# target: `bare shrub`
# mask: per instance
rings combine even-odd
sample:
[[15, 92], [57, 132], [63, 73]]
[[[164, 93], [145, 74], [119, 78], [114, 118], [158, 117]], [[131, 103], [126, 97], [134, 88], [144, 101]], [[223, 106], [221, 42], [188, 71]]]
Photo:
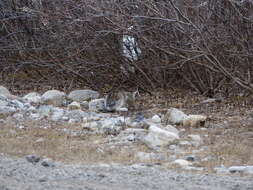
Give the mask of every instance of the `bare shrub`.
[[[253, 41], [252, 37], [253, 29], [253, 17], [252, 12], [253, 4], [251, 0], [237, 1], [216, 0], [202, 1], [174, 1], [112, 0], [103, 1], [99, 0], [60, 0], [54, 1], [44, 0], [30, 1], [4, 1], [0, 2], [1, 20], [0, 25], [1, 29], [0, 46], [1, 76], [3, 80], [18, 73], [24, 73], [30, 79], [50, 80], [53, 72], [60, 80], [62, 85], [70, 85], [71, 81], [98, 89], [107, 87], [120, 86], [129, 87], [138, 86], [148, 90], [162, 87], [167, 88], [171, 86], [189, 87], [205, 95], [212, 96], [219, 92], [228, 94], [244, 89], [252, 93], [252, 73]], [[138, 55], [136, 60], [132, 60], [123, 55], [123, 35], [134, 37], [138, 45], [134, 49]], [[141, 53], [137, 52], [140, 47]]]

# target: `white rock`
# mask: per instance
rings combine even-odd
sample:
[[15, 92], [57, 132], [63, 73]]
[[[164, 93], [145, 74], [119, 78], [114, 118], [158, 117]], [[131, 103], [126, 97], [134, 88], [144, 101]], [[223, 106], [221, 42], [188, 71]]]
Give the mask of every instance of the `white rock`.
[[151, 125], [149, 128], [149, 132], [147, 136], [144, 138], [144, 142], [148, 147], [153, 148], [157, 148], [167, 146], [171, 144], [176, 142], [179, 138], [180, 137], [176, 134], [162, 129], [154, 125]]
[[6, 98], [14, 100], [12, 99], [19, 99], [20, 101], [21, 98], [17, 96], [11, 94], [8, 89], [3, 86], [0, 86], [0, 95], [6, 97]]
[[118, 134], [123, 128], [124, 122], [124, 118], [122, 117], [119, 117], [115, 118], [107, 118], [103, 120], [100, 121], [101, 125], [102, 132], [106, 134]]
[[40, 94], [36, 92], [33, 92], [29, 93], [23, 97], [24, 100], [31, 104], [38, 104], [42, 103], [42, 98]]
[[203, 127], [205, 124], [205, 120], [206, 122], [207, 117], [203, 115], [188, 115], [183, 121], [183, 126], [186, 127]]
[[12, 105], [19, 110], [24, 110], [25, 108], [24, 104], [18, 100], [14, 99], [16, 100], [11, 100], [10, 104]]
[[65, 104], [66, 100], [66, 94], [63, 92], [56, 90], [50, 90], [46, 92], [42, 95], [42, 101], [44, 104], [48, 104], [56, 106], [63, 106]]
[[12, 95], [11, 94], [8, 89], [3, 86], [0, 86], [0, 94], [6, 96]]
[[85, 117], [88, 117], [88, 114], [85, 112], [81, 110], [70, 110], [69, 112], [68, 110], [65, 114], [65, 116], [69, 118], [71, 121], [72, 119], [79, 122], [83, 121], [84, 116]]
[[229, 171], [226, 167], [222, 165], [223, 166], [218, 167], [215, 167], [214, 170], [217, 174], [228, 174], [229, 172]]
[[201, 139], [200, 135], [188, 135], [188, 137], [193, 141], [191, 142], [194, 146], [198, 146], [201, 145], [202, 141], [202, 137]]
[[246, 174], [253, 174], [253, 166], [232, 166], [228, 168], [228, 171], [231, 173], [242, 172]]
[[178, 159], [174, 161], [173, 164], [175, 164], [181, 167], [185, 167], [193, 165], [192, 164], [192, 163], [186, 160], [182, 159]]
[[68, 120], [69, 125], [70, 124], [77, 123], [80, 121], [72, 118]]
[[70, 119], [68, 117], [64, 116], [62, 118], [63, 121], [68, 121]]
[[204, 168], [200, 167], [187, 166], [183, 168], [186, 170], [193, 171], [204, 171]]
[[174, 133], [178, 135], [179, 133], [179, 132], [176, 128], [171, 125], [166, 125], [168, 126], [164, 127], [164, 129], [170, 132]]
[[127, 112], [128, 110], [128, 108], [124, 107], [119, 107], [121, 108], [116, 108], [115, 111], [122, 112]]
[[42, 138], [39, 138], [34, 142], [39, 143], [46, 141], [45, 140], [45, 139], [41, 137]]
[[169, 149], [172, 150], [176, 150], [177, 148], [177, 146], [173, 144], [169, 146]]
[[65, 111], [63, 109], [59, 108], [53, 108], [52, 111], [51, 118], [53, 121], [57, 121], [64, 120], [61, 118], [63, 118]]
[[13, 115], [13, 119], [14, 118], [19, 121], [23, 121], [24, 120], [24, 116], [20, 113], [16, 113]]
[[23, 125], [20, 125], [16, 127], [19, 129], [23, 129], [27, 128]]
[[105, 102], [104, 98], [100, 98], [102, 99], [95, 99], [90, 101], [89, 104], [89, 110], [92, 111], [100, 111], [104, 110], [104, 100]]
[[37, 110], [37, 111], [41, 117], [50, 117], [53, 109], [54, 107], [51, 105], [42, 105], [37, 109], [34, 107], [32, 108], [35, 108], [35, 112]]
[[92, 100], [93, 99], [97, 99], [99, 97], [99, 93], [95, 91], [86, 89], [87, 90], [75, 90], [69, 93], [71, 94], [67, 95], [69, 96], [67, 97], [73, 101], [81, 102], [86, 101]]
[[36, 113], [37, 111], [36, 107], [32, 106], [28, 107], [27, 111], [31, 113]]
[[84, 109], [89, 109], [89, 102], [87, 101], [82, 101], [80, 104], [81, 108]]
[[167, 113], [164, 115], [163, 120], [166, 124], [170, 123], [173, 124], [182, 124], [184, 119], [188, 116], [183, 112], [175, 108], [170, 108], [172, 109], [168, 109]]
[[157, 123], [161, 123], [161, 119], [160, 116], [156, 115], [154, 115], [151, 120], [153, 121], [151, 122]]
[[13, 107], [7, 106], [1, 106], [0, 109], [0, 118], [3, 117], [4, 117], [4, 118], [9, 116], [15, 113], [16, 111], [17, 113], [17, 109]]
[[192, 144], [188, 141], [180, 141], [179, 144], [181, 146], [191, 146]]
[[136, 154], [136, 158], [143, 162], [148, 161], [160, 161], [165, 160], [165, 155], [157, 153], [152, 153], [154, 152], [149, 153], [143, 152], [139, 152]]
[[55, 163], [51, 160], [53, 159], [45, 158], [41, 161], [41, 165], [45, 167], [54, 167], [55, 165]]
[[81, 109], [81, 106], [79, 102], [74, 102], [76, 101], [72, 102], [72, 103], [68, 105], [68, 109], [71, 110]]
[[7, 106], [8, 105], [8, 101], [5, 101], [0, 99], [0, 107]]
[[100, 125], [99, 126], [98, 122], [94, 121], [92, 122], [90, 122], [82, 124], [82, 128], [86, 130], [95, 131]]
[[41, 119], [41, 116], [37, 113], [31, 113], [29, 117], [33, 120], [37, 120]]

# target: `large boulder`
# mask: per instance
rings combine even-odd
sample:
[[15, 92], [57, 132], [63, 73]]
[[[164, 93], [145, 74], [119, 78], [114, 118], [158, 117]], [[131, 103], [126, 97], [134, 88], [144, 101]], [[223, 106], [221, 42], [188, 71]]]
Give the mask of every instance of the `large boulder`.
[[147, 136], [144, 139], [144, 143], [149, 147], [153, 149], [161, 148], [177, 142], [179, 140], [179, 136], [176, 133], [170, 132], [166, 130], [160, 128], [154, 125], [151, 125], [149, 128], [149, 132]]
[[183, 112], [182, 111], [175, 108], [170, 108], [172, 109], [168, 109], [166, 114], [165, 114], [163, 118], [163, 122], [165, 122], [167, 124], [182, 124], [184, 119], [188, 116]]
[[71, 92], [70, 93], [68, 96], [69, 99], [73, 101], [79, 102], [88, 101], [93, 99], [97, 99], [99, 97], [99, 93], [95, 91], [86, 89], [87, 90], [75, 90]]
[[24, 100], [31, 104], [40, 104], [42, 102], [42, 98], [40, 94], [36, 92], [33, 92], [29, 93], [23, 97]]
[[66, 100], [66, 94], [63, 92], [56, 90], [50, 90], [46, 92], [42, 95], [42, 102], [45, 104], [57, 106], [63, 106], [65, 104]]
[[4, 86], [0, 86], [0, 95], [7, 97], [9, 99], [13, 99], [11, 100], [15, 99], [19, 99], [20, 101], [21, 98], [17, 96], [11, 94], [9, 90], [5, 87]]
[[3, 86], [0, 86], [0, 95], [3, 95], [7, 97], [7, 96], [11, 95], [11, 94], [8, 89]]

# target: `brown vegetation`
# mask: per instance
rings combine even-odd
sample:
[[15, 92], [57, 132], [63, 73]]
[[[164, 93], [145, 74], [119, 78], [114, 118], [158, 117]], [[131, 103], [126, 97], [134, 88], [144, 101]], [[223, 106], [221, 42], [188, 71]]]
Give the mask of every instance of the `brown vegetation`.
[[[87, 86], [97, 89], [106, 89], [121, 85], [127, 87], [139, 86], [146, 90], [152, 90], [160, 87], [167, 89], [172, 86], [189, 87], [202, 94], [209, 96], [219, 93], [227, 95], [244, 89], [251, 92], [253, 88], [252, 82], [253, 32], [252, 12], [253, 6], [252, 1], [247, 0], [243, 1], [212, 0], [208, 1], [164, 1], [128, 0], [124, 1], [118, 0], [84, 0], [76, 1], [72, 0], [56, 1], [43, 0], [33, 1], [15, 1], [0, 1], [0, 72], [1, 80], [14, 84], [18, 81], [34, 81], [33, 86], [50, 84], [67, 90], [77, 86]], [[136, 61], [131, 61], [122, 55], [122, 35], [130, 35], [136, 39], [141, 52]], [[52, 80], [53, 75], [58, 77]]]

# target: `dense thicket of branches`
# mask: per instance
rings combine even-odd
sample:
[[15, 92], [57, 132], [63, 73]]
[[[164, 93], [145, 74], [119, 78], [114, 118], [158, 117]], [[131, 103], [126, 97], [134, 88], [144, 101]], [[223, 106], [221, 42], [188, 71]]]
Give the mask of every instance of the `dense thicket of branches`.
[[[26, 77], [47, 80], [51, 80], [53, 76], [57, 76], [61, 81], [72, 80], [96, 88], [115, 85], [142, 86], [146, 89], [165, 88], [175, 85], [193, 88], [199, 92], [210, 96], [218, 92], [229, 92], [229, 90], [242, 89], [253, 91], [253, 0], [247, 0], [134, 0], [5, 0], [0, 0], [0, 67], [1, 79], [23, 72]], [[136, 60], [130, 60], [123, 56], [122, 39], [124, 35], [128, 35], [136, 39], [141, 52]]]

